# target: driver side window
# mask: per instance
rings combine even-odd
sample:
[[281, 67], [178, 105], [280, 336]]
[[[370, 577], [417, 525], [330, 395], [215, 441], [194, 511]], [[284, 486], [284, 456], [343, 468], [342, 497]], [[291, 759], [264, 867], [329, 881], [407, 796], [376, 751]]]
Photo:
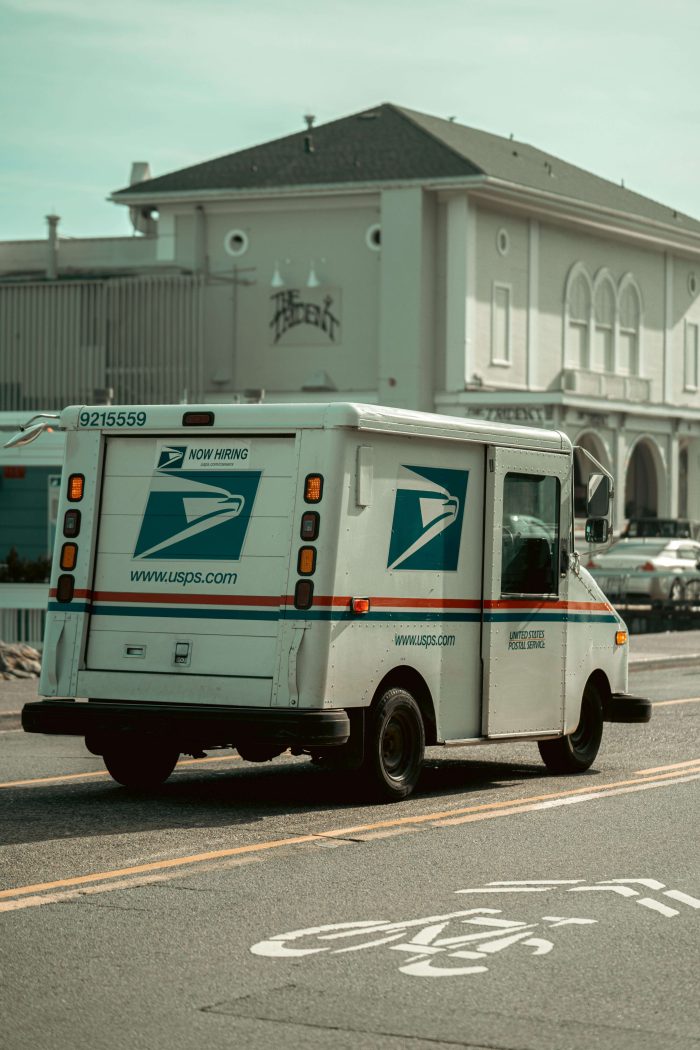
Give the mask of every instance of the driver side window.
[[501, 590], [503, 594], [538, 594], [556, 595], [558, 591], [558, 561], [560, 505], [560, 481], [555, 477], [540, 475], [509, 473], [504, 477], [502, 535]]

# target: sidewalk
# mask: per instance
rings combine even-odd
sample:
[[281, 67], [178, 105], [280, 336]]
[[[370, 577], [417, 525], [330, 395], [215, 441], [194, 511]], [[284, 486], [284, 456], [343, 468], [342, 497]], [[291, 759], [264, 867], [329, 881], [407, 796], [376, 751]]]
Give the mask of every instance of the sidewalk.
[[[641, 670], [651, 670], [684, 666], [700, 665], [700, 630], [633, 635], [630, 640], [629, 668], [631, 673]], [[38, 679], [0, 680], [0, 730], [17, 729], [20, 725], [20, 712], [24, 704], [38, 699]]]

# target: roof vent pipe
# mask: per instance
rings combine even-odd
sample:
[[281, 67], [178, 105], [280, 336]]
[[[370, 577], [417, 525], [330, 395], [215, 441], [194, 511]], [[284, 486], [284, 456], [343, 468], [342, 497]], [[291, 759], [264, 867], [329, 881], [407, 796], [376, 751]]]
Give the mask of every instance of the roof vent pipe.
[[48, 241], [47, 264], [46, 275], [48, 280], [56, 280], [58, 273], [58, 237], [57, 228], [60, 220], [60, 216], [53, 214], [46, 216], [48, 226]]

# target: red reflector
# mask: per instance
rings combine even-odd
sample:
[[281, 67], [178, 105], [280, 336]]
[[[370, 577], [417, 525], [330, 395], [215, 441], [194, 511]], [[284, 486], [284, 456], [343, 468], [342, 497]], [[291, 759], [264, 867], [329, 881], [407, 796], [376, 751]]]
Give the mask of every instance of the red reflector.
[[648, 561], [637, 567], [641, 571], [648, 571], [652, 572], [655, 571], [655, 567], [653, 563]]
[[296, 584], [294, 596], [294, 604], [297, 609], [307, 609], [311, 607], [313, 600], [313, 595], [314, 587], [313, 582], [309, 579], [300, 579]]
[[353, 598], [351, 601], [351, 609], [353, 613], [359, 615], [368, 613], [370, 610], [370, 598]]
[[205, 411], [193, 411], [183, 413], [182, 426], [213, 426], [215, 417], [213, 412]]
[[58, 579], [57, 584], [56, 597], [58, 602], [66, 603], [72, 600], [74, 592], [74, 578], [70, 575], [61, 575]]

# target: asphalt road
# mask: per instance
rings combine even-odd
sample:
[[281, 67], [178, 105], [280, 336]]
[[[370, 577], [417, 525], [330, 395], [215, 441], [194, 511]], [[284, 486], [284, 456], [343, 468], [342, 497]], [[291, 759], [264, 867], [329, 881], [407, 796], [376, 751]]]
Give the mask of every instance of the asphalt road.
[[0, 985], [3, 999], [0, 1045], [10, 1050], [207, 1047], [413, 1048], [449, 1046], [506, 1050], [684, 1050], [700, 1046], [698, 991], [700, 900], [697, 788], [700, 777], [700, 668], [682, 665], [632, 673], [631, 689], [658, 700], [649, 726], [606, 726], [603, 748], [592, 770], [581, 777], [547, 776], [534, 745], [496, 745], [451, 751], [432, 748], [417, 792], [403, 804], [375, 807], [358, 804], [350, 783], [289, 756], [258, 767], [227, 754], [181, 765], [163, 789], [138, 799], [112, 783], [80, 741], [3, 732], [0, 822]]

